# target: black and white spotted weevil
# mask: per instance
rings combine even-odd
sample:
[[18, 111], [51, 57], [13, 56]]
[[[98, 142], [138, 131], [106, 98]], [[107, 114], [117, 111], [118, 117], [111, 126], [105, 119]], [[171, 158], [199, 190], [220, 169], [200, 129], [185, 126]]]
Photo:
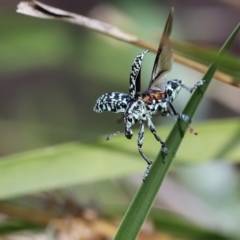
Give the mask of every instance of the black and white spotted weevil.
[[160, 114], [163, 116], [173, 116], [177, 119], [179, 118], [189, 123], [189, 116], [176, 112], [172, 104], [173, 101], [176, 97], [181, 89], [183, 88], [192, 93], [195, 89], [203, 84], [205, 80], [200, 80], [191, 88], [184, 85], [183, 81], [178, 79], [170, 80], [169, 81], [164, 77], [165, 73], [171, 70], [173, 59], [169, 38], [172, 29], [173, 13], [173, 8], [168, 17], [160, 42], [153, 67], [150, 82], [147, 90], [140, 94], [141, 82], [140, 76], [141, 70], [141, 66], [144, 56], [149, 50], [145, 51], [137, 56], [134, 60], [130, 74], [129, 94], [125, 93], [115, 92], [107, 93], [98, 98], [94, 107], [94, 111], [100, 113], [106, 111], [117, 113], [124, 113], [125, 131], [119, 131], [107, 137], [107, 140], [123, 132], [125, 133], [126, 138], [131, 139], [133, 134], [132, 126], [139, 122], [140, 128], [138, 135], [137, 142], [139, 152], [147, 163], [148, 167], [143, 177], [144, 181], [148, 173], [152, 162], [145, 156], [141, 148], [142, 148], [144, 135], [144, 125], [146, 121], [150, 130], [156, 139], [156, 140], [160, 142], [162, 147], [161, 151], [167, 155], [168, 149], [164, 141], [157, 135], [154, 124], [151, 119], [154, 116]]

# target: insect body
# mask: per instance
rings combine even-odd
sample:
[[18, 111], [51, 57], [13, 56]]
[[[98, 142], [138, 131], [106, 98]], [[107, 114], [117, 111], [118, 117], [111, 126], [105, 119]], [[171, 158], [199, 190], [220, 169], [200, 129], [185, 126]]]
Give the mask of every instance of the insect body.
[[130, 75], [129, 94], [116, 92], [107, 93], [98, 98], [94, 107], [94, 111], [100, 113], [104, 111], [109, 111], [117, 113], [124, 113], [125, 131], [119, 131], [107, 137], [107, 140], [123, 132], [125, 133], [126, 138], [131, 139], [133, 134], [132, 126], [139, 122], [140, 128], [138, 135], [137, 142], [139, 152], [147, 163], [148, 167], [144, 175], [144, 180], [147, 175], [152, 162], [145, 156], [141, 149], [143, 144], [144, 132], [144, 127], [146, 122], [148, 127], [156, 139], [156, 140], [160, 142], [162, 146], [162, 153], [167, 154], [168, 150], [164, 141], [157, 135], [154, 124], [151, 120], [153, 116], [161, 114], [163, 116], [173, 115], [177, 119], [179, 118], [189, 123], [189, 117], [181, 113], [176, 112], [172, 104], [173, 101], [176, 97], [181, 89], [184, 88], [191, 93], [199, 86], [203, 84], [203, 80], [198, 81], [192, 88], [185, 86], [183, 81], [176, 79], [167, 81], [164, 77], [165, 73], [171, 70], [173, 58], [170, 45], [169, 38], [171, 32], [173, 15], [173, 9], [169, 15], [159, 46], [155, 60], [149, 85], [148, 89], [144, 92], [140, 94], [141, 82], [140, 76], [141, 72], [141, 66], [144, 56], [149, 50], [145, 51], [136, 57], [133, 63]]

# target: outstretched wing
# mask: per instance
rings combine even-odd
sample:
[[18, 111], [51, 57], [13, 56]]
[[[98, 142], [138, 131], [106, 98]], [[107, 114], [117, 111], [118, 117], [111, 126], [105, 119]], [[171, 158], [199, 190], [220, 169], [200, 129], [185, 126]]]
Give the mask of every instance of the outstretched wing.
[[149, 84], [149, 88], [159, 87], [160, 82], [162, 79], [164, 74], [169, 71], [171, 70], [173, 60], [173, 56], [169, 39], [169, 37], [171, 33], [173, 17], [173, 11], [174, 9], [172, 8], [169, 14], [164, 30], [162, 35], [157, 53], [154, 64], [152, 72], [151, 79]]
[[110, 92], [112, 93], [107, 93], [98, 98], [95, 105], [93, 109], [94, 111], [100, 113], [106, 111], [117, 113], [124, 112], [128, 104], [132, 99], [128, 94], [116, 92]]
[[131, 73], [130, 74], [129, 91], [130, 96], [134, 99], [136, 99], [139, 95], [141, 88], [141, 66], [144, 56], [147, 52], [150, 52], [147, 50], [136, 56], [132, 65]]

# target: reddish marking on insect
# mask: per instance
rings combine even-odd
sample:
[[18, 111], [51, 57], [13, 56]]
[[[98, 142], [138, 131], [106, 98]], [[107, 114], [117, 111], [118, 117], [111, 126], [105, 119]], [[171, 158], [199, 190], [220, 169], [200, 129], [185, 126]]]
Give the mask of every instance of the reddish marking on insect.
[[164, 98], [165, 97], [165, 93], [164, 92], [156, 91], [152, 91], [148, 90], [142, 94], [142, 99], [145, 103], [150, 104], [151, 104], [153, 100], [160, 100]]

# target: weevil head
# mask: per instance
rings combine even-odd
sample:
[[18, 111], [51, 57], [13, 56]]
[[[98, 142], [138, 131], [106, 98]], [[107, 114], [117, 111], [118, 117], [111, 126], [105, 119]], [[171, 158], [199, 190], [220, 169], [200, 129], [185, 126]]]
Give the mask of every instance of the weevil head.
[[171, 102], [175, 99], [182, 87], [183, 82], [182, 80], [174, 79], [176, 80], [171, 80], [166, 83], [168, 84], [165, 84], [165, 88], [166, 98]]
[[133, 133], [132, 129], [129, 129], [125, 128], [125, 135], [127, 139], [131, 139], [133, 135]]
[[126, 112], [124, 116], [125, 128], [125, 134], [126, 138], [131, 139], [133, 134], [132, 127], [137, 121], [137, 120], [134, 116], [134, 114], [130, 112]]
[[140, 120], [146, 120], [146, 108], [144, 103], [142, 100], [138, 99], [138, 100], [131, 102], [128, 106], [124, 115], [125, 129], [125, 136], [129, 139], [131, 139], [133, 134], [131, 127], [134, 125]]

